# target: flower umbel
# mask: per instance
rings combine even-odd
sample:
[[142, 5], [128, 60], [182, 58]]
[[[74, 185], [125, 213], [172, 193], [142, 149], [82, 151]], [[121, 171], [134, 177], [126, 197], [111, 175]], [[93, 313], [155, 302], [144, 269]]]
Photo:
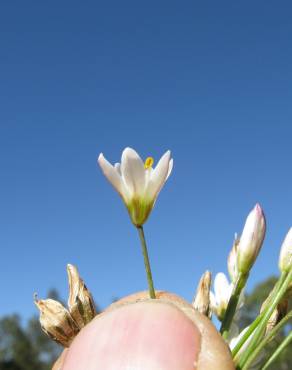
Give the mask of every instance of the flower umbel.
[[155, 168], [152, 167], [154, 162], [153, 157], [148, 157], [144, 163], [136, 151], [130, 148], [127, 148], [122, 152], [121, 163], [116, 163], [113, 167], [105, 158], [101, 152], [98, 158], [98, 162], [104, 174], [122, 198], [128, 210], [131, 219], [134, 225], [138, 227], [143, 225], [146, 221], [154, 205], [160, 191], [170, 174], [173, 167], [173, 161], [169, 150], [160, 159]]

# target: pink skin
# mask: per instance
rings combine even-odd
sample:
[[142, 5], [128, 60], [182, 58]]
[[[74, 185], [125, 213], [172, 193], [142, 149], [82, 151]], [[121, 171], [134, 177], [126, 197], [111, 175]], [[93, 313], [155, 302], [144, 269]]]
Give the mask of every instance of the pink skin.
[[54, 367], [54, 370], [140, 370], [196, 370], [195, 364], [200, 350], [201, 335], [194, 323], [176, 307], [166, 303], [157, 304], [149, 301], [122, 306], [97, 317], [79, 333], [66, 353], [63, 366]]

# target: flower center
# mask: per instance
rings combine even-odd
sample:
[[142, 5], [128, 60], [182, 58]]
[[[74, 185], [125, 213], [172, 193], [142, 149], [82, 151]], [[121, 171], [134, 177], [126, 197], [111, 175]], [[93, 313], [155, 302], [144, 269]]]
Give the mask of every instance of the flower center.
[[153, 157], [147, 157], [144, 164], [145, 169], [153, 168], [152, 167], [154, 163], [154, 161]]

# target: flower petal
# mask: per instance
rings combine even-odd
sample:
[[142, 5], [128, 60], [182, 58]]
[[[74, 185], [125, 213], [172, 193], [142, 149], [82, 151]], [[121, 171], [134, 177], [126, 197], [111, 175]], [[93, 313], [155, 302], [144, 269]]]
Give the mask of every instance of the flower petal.
[[217, 304], [215, 296], [213, 292], [211, 290], [210, 293], [210, 302], [211, 308], [214, 313], [216, 313]]
[[155, 199], [157, 196], [162, 187], [171, 171], [172, 167], [171, 158], [170, 159], [171, 153], [172, 152], [168, 151], [161, 157], [161, 158], [152, 173], [145, 190], [145, 196], [146, 196], [151, 199]]
[[220, 272], [221, 273], [216, 274], [214, 281], [214, 288], [216, 299], [218, 303], [218, 304], [223, 303], [227, 304], [230, 298], [231, 290], [231, 286], [228, 281], [227, 278], [224, 273]]
[[117, 191], [124, 199], [128, 199], [128, 195], [123, 183], [121, 176], [119, 174], [118, 170], [109, 163], [105, 158], [102, 153], [101, 153], [98, 158], [98, 162], [105, 176]]
[[171, 160], [169, 162], [169, 166], [167, 175], [166, 180], [167, 180], [171, 173], [173, 169], [173, 160], [171, 157]]
[[115, 163], [114, 167], [120, 176], [121, 176], [121, 167], [120, 163]]
[[122, 153], [121, 166], [121, 171], [122, 177], [126, 186], [131, 194], [131, 196], [136, 195], [141, 195], [144, 193], [145, 185], [145, 171], [144, 164], [140, 157], [135, 150], [130, 148], [126, 148]]

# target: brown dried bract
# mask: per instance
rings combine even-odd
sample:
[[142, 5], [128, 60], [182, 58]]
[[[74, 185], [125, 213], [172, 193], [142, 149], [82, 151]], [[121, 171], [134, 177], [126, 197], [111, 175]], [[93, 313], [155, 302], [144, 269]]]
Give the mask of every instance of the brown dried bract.
[[84, 282], [81, 278], [76, 267], [70, 264], [67, 265], [67, 270], [69, 282], [69, 296], [68, 303], [69, 311], [71, 315], [74, 319], [78, 325], [80, 329], [90, 322], [96, 315], [96, 311], [95, 304], [93, 298], [91, 294], [87, 288]]
[[40, 311], [40, 323], [43, 331], [52, 339], [67, 348], [79, 331], [78, 327], [74, 320], [68, 311], [62, 304], [57, 301], [52, 299], [40, 300], [35, 299], [35, 303]]
[[211, 272], [207, 271], [206, 271], [202, 276], [198, 285], [196, 295], [192, 303], [193, 307], [197, 310], [202, 314], [208, 317], [211, 317], [210, 300], [211, 275]]

